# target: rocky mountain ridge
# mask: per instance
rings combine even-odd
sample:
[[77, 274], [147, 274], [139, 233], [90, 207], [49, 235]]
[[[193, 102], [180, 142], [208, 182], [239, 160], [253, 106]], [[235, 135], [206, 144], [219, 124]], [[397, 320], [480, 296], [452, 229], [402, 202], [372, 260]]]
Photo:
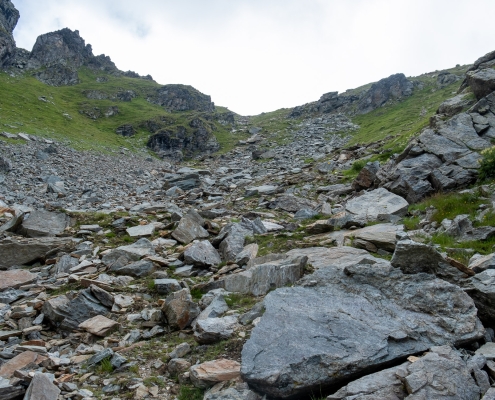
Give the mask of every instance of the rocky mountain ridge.
[[[154, 111], [131, 122], [119, 118], [117, 136], [131, 145], [144, 129], [143, 142], [164, 153], [163, 159], [123, 147], [106, 153], [78, 150], [62, 140], [14, 131], [0, 133], [0, 400], [71, 399], [269, 400], [462, 399], [495, 399], [494, 311], [495, 275], [495, 187], [493, 176], [481, 182], [480, 173], [490, 160], [494, 127], [495, 51], [477, 60], [472, 66], [409, 79], [399, 74], [346, 94], [325, 94], [320, 101], [300, 107], [298, 117], [289, 109], [246, 118], [214, 108], [210, 98], [183, 85], [161, 87], [146, 79], [122, 78], [86, 65], [77, 69], [79, 84], [55, 89], [39, 101], [45, 113], [56, 107], [58, 89], [83, 100], [80, 117], [96, 123], [131, 115], [133, 102]], [[65, 58], [46, 54], [45, 58], [64, 68], [92, 59], [90, 48], [78, 41], [62, 49]], [[234, 137], [235, 145], [220, 154], [210, 135], [220, 131]], [[197, 148], [205, 150], [200, 156], [186, 162], [178, 151], [193, 155]], [[67, 110], [64, 122], [70, 125], [78, 116]], [[30, 113], [19, 100], [17, 118]], [[376, 132], [369, 140], [362, 140], [363, 133]], [[49, 34], [38, 47], [55, 39]]]

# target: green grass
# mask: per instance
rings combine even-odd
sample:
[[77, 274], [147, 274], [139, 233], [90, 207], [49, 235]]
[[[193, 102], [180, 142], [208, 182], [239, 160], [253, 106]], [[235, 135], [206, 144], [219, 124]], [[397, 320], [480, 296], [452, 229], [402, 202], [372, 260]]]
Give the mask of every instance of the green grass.
[[[83, 67], [78, 70], [80, 81], [78, 85], [62, 87], [51, 87], [40, 82], [29, 73], [13, 77], [6, 73], [0, 72], [0, 86], [2, 94], [0, 98], [0, 110], [2, 129], [14, 133], [23, 132], [60, 141], [80, 150], [94, 150], [109, 152], [125, 147], [133, 151], [137, 151], [144, 148], [151, 134], [143, 122], [149, 120], [159, 120], [164, 127], [172, 129], [183, 125], [190, 132], [189, 121], [195, 118], [203, 118], [204, 113], [193, 111], [169, 113], [159, 106], [150, 103], [145, 99], [160, 85], [148, 80], [114, 76], [100, 71], [96, 73], [88, 68]], [[222, 152], [231, 149], [241, 137], [231, 134], [230, 127], [224, 126], [216, 121], [207, 122], [220, 144]], [[122, 102], [115, 99], [96, 100], [87, 98], [83, 91], [97, 90], [111, 96], [122, 90], [133, 90], [137, 96], [130, 102]], [[92, 110], [96, 107], [104, 114], [110, 106], [116, 106], [120, 109], [117, 115], [110, 117], [103, 116], [94, 120], [81, 113], [80, 110]], [[138, 133], [134, 137], [125, 138], [116, 134], [115, 129], [122, 124], [132, 124]], [[96, 76], [105, 75], [109, 81], [102, 83], [96, 82]], [[223, 112], [227, 109], [219, 107], [217, 112]], [[39, 100], [40, 96], [46, 98], [47, 102]]]
[[180, 391], [178, 396], [178, 400], [201, 400], [203, 399], [204, 391], [201, 389], [191, 386], [180, 386]]
[[253, 237], [246, 238], [246, 244], [253, 243], [257, 243], [259, 247], [258, 256], [262, 256], [273, 253], [279, 253], [291, 250], [291, 249], [296, 247], [295, 242], [303, 239], [307, 235], [303, 232], [294, 232], [291, 237], [285, 233], [277, 234], [271, 235], [273, 234], [256, 235]]
[[419, 228], [420, 217], [418, 216], [415, 216], [411, 217], [406, 217], [403, 219], [403, 223], [406, 229], [409, 230], [415, 230]]
[[454, 238], [444, 233], [433, 235], [432, 240], [433, 243], [439, 245], [443, 250], [452, 249], [471, 249], [483, 255], [491, 254], [495, 249], [495, 237], [484, 241], [480, 241], [476, 240], [472, 241], [459, 242]]
[[[358, 130], [352, 133], [352, 138], [347, 145], [354, 145], [358, 143], [365, 144], [384, 139], [388, 136], [395, 136], [382, 148], [381, 161], [388, 159], [391, 154], [401, 152], [406, 146], [409, 140], [429, 124], [430, 117], [435, 114], [440, 104], [447, 99], [453, 97], [459, 86], [459, 81], [441, 89], [437, 87], [435, 78], [428, 74], [412, 79], [423, 83], [423, 89], [414, 89], [413, 95], [397, 103], [378, 108], [367, 114], [354, 116], [351, 121], [361, 126]], [[450, 70], [458, 74], [463, 74], [465, 67]]]
[[232, 293], [224, 298], [228, 306], [237, 310], [241, 310], [242, 313], [252, 308], [259, 300], [255, 297], [238, 293]]
[[111, 363], [110, 358], [106, 358], [102, 360], [97, 368], [97, 371], [100, 373], [110, 373], [113, 371], [113, 367]]
[[488, 201], [482, 199], [477, 193], [439, 193], [419, 203], [409, 207], [409, 212], [416, 210], [423, 212], [429, 207], [432, 206], [436, 208], [436, 210], [432, 217], [432, 221], [435, 221], [441, 223], [444, 218], [452, 219], [461, 214], [469, 214], [472, 220], [473, 219], [480, 205], [485, 203]]

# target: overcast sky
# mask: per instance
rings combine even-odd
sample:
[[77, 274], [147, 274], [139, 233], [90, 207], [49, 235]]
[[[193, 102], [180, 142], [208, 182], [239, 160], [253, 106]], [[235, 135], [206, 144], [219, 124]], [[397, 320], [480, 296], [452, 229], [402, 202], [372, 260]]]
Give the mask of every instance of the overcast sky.
[[473, 62], [479, 57], [494, 49], [493, 30], [495, 0], [185, 0], [12, 0], [21, 15], [14, 34], [18, 46], [31, 50], [38, 35], [66, 27], [80, 31], [81, 36], [92, 45], [95, 56], [102, 53], [110, 56], [120, 70], [134, 70], [142, 75], [151, 74], [159, 84], [177, 83], [188, 84], [211, 96], [214, 102], [243, 115], [252, 115], [285, 107], [291, 107], [316, 100], [324, 93], [331, 91], [345, 91], [399, 72], [411, 76]]

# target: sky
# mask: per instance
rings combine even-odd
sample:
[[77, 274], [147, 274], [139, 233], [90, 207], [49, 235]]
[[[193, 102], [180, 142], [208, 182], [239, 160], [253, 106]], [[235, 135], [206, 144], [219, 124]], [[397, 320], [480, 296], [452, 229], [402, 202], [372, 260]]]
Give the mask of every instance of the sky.
[[180, 83], [190, 85], [210, 96], [215, 103], [243, 115], [253, 115], [282, 108], [288, 108], [317, 100], [324, 93], [355, 88], [399, 72], [412, 76], [474, 62], [478, 58], [494, 49], [492, 18], [495, 13], [495, 0], [321, 0], [34, 0], [11, 0], [22, 15], [13, 34], [18, 46], [31, 51], [38, 35], [67, 27], [78, 32], [91, 45], [95, 54], [109, 55], [119, 69], [135, 71], [142, 75], [150, 74], [160, 84]]

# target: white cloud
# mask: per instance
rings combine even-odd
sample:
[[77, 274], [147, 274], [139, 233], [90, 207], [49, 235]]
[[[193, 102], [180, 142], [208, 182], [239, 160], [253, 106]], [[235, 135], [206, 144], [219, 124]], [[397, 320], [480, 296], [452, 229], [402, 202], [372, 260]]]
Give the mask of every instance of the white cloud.
[[114, 1], [106, 0], [13, 0], [22, 16], [14, 34], [19, 46], [31, 49], [38, 35], [65, 27], [78, 30], [87, 43], [91, 43], [95, 54], [105, 53], [123, 70], [132, 69], [143, 75], [150, 74], [160, 83], [178, 83], [189, 84], [210, 95], [215, 102], [242, 114], [253, 114], [285, 107], [290, 107], [318, 99], [321, 94], [330, 91], [343, 91], [400, 72], [410, 76], [467, 63], [492, 50], [490, 16], [495, 12], [495, 1], [479, 0], [469, 3], [459, 0], [212, 0], [185, 0], [180, 2], [169, 0]]

